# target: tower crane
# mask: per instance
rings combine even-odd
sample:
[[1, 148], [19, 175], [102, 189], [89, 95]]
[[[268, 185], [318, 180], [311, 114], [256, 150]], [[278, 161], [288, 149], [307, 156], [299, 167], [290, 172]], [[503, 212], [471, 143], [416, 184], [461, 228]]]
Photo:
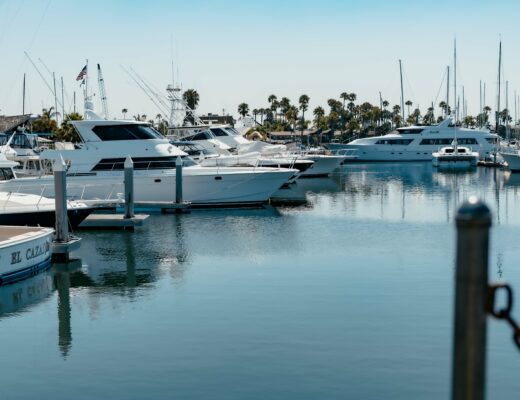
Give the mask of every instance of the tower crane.
[[99, 91], [104, 117], [105, 119], [109, 119], [108, 105], [107, 102], [105, 87], [104, 80], [101, 69], [100, 64], [97, 64], [98, 74], [98, 83]]

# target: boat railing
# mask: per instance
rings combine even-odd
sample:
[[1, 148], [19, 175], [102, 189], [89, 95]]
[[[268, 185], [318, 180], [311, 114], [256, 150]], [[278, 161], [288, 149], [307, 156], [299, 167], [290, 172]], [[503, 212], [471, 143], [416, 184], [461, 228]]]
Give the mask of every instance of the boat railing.
[[[95, 196], [97, 200], [110, 202], [118, 200], [122, 195], [124, 191], [124, 183], [122, 182], [101, 184], [82, 184], [67, 182], [67, 198], [70, 200], [78, 200], [82, 201], [87, 200], [92, 200], [92, 196], [86, 196], [90, 189], [96, 189], [96, 192], [103, 194]], [[40, 197], [36, 205], [39, 205], [44, 198], [54, 197], [54, 182], [30, 185], [20, 184], [8, 192], [7, 200], [4, 204], [8, 202], [12, 195], [29, 194], [35, 194]]]

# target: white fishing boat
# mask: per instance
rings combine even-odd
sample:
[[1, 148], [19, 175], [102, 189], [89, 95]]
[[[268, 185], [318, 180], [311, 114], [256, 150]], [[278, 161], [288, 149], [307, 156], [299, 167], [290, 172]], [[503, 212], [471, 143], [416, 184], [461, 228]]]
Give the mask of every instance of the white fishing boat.
[[471, 150], [470, 148], [462, 146], [458, 146], [456, 138], [451, 146], [446, 146], [441, 148], [436, 152], [432, 152], [432, 163], [434, 167], [450, 169], [466, 169], [476, 167], [479, 160], [479, 153]]
[[51, 246], [54, 230], [50, 228], [38, 227], [0, 226], [0, 261], [0, 285], [17, 281], [34, 274], [49, 267], [51, 263]]

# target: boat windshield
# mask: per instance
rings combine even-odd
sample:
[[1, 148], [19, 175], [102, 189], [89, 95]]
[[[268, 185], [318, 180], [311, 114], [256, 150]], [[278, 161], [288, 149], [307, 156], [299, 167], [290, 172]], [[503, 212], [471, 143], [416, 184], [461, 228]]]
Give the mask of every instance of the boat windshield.
[[10, 180], [14, 178], [14, 174], [11, 168], [0, 168], [0, 181], [5, 180]]
[[115, 125], [100, 125], [96, 126], [91, 130], [103, 141], [133, 140], [163, 139], [163, 136], [150, 125], [140, 124], [119, 124]]

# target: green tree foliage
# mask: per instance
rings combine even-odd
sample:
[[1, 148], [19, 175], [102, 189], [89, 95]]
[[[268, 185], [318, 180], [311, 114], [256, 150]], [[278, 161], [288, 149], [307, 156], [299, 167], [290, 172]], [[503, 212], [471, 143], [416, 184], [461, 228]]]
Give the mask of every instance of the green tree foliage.
[[245, 117], [249, 112], [249, 107], [247, 103], [240, 103], [238, 107], [238, 113], [243, 117]]
[[190, 109], [194, 110], [197, 108], [200, 98], [198, 92], [194, 89], [187, 89], [183, 94], [183, 99], [186, 103]]
[[34, 132], [49, 133], [55, 133], [58, 128], [56, 121], [54, 118], [56, 114], [54, 111], [54, 107], [50, 107], [49, 109], [43, 109], [41, 115], [39, 115], [37, 119], [32, 122], [32, 126], [31, 130]]
[[74, 121], [83, 120], [82, 116], [78, 113], [74, 113], [67, 114], [61, 124], [59, 128], [56, 132], [56, 136], [59, 141], [74, 142], [79, 142], [80, 138], [72, 124], [70, 124], [70, 121]]

